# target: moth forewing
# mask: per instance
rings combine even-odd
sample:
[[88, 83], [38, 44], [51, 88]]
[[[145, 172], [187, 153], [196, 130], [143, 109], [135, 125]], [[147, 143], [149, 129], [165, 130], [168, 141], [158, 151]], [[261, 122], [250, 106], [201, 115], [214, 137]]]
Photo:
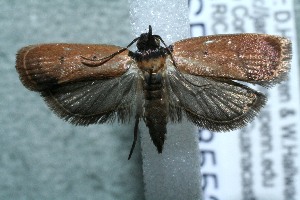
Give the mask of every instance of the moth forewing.
[[177, 66], [178, 70], [185, 73], [209, 77], [219, 77], [229, 79], [237, 80], [268, 86], [278, 83], [284, 79], [289, 70], [292, 50], [291, 42], [287, 39], [283, 37], [263, 34], [232, 34], [228, 35], [215, 35], [185, 39], [174, 43], [173, 48], [173, 56]]
[[128, 70], [129, 64], [127, 64], [133, 60], [128, 55], [128, 50], [115, 56], [106, 62], [102, 63], [100, 67], [92, 67], [93, 61], [94, 59], [96, 61], [117, 51], [122, 48], [117, 46], [107, 45], [77, 44], [67, 44], [60, 43], [56, 44], [42, 44], [27, 46], [18, 51], [16, 61], [16, 68], [19, 73], [22, 83], [30, 90], [40, 91], [51, 88], [56, 85], [73, 82], [106, 78], [119, 76], [123, 74]]

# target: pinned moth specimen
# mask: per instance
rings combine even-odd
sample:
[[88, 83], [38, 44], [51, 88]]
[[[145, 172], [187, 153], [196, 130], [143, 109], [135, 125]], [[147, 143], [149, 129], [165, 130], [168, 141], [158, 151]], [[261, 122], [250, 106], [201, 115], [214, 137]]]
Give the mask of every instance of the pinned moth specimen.
[[[73, 124], [80, 125], [85, 125], [117, 121], [124, 123], [130, 121], [131, 116], [135, 117], [134, 138], [129, 157], [132, 153], [137, 139], [138, 126], [141, 119], [145, 122], [157, 151], [162, 152], [167, 130], [166, 126], [168, 122], [179, 123], [184, 116], [196, 126], [213, 131], [227, 131], [243, 127], [254, 118], [266, 102], [266, 98], [263, 94], [240, 83], [245, 82], [268, 87], [278, 83], [284, 80], [289, 70], [291, 58], [291, 44], [289, 40], [283, 37], [261, 34], [239, 34], [217, 35], [184, 39], [167, 46], [159, 35], [153, 35], [149, 25], [149, 31], [136, 38], [125, 48], [111, 45], [71, 44], [60, 43], [54, 44], [40, 44], [24, 47], [17, 53], [16, 68], [25, 87], [29, 89], [40, 93], [51, 109], [60, 117]], [[127, 49], [136, 42], [137, 51], [133, 52]]]

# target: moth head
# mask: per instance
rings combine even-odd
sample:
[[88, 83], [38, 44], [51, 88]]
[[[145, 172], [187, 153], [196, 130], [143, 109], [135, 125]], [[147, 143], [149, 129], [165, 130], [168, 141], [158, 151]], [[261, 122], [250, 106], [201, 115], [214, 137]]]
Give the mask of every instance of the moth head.
[[156, 49], [160, 47], [160, 42], [159, 38], [155, 35], [152, 35], [152, 29], [150, 25], [149, 26], [149, 31], [150, 32], [141, 34], [137, 42], [137, 47], [139, 51], [146, 51], [150, 49], [152, 49], [150, 50]]

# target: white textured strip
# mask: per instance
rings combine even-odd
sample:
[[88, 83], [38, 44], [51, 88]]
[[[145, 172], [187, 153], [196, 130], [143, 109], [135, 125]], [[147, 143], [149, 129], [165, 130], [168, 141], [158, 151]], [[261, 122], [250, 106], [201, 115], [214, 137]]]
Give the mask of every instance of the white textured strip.
[[[184, 121], [180, 124], [168, 124], [167, 140], [165, 142], [164, 149], [162, 154], [158, 154], [155, 147], [152, 142], [149, 135], [148, 130], [144, 123], [140, 123], [140, 129], [143, 159], [143, 165], [145, 188], [145, 195], [147, 200], [174, 200], [191, 199], [196, 200], [201, 198], [200, 165], [200, 159], [196, 132], [196, 128], [191, 124]], [[148, 26], [151, 25], [153, 34], [160, 35], [167, 44], [167, 46], [178, 40], [189, 37], [190, 33], [189, 30], [188, 7], [187, 1], [179, 0], [170, 1], [162, 0], [129, 0], [130, 8], [130, 14], [133, 33], [135, 38], [141, 34], [148, 31]]]

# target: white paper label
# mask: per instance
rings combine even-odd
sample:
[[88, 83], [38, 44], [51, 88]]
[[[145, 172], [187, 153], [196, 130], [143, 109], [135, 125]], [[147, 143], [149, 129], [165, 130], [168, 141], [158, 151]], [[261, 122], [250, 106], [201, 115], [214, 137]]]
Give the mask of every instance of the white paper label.
[[190, 0], [190, 14], [191, 36], [195, 36], [230, 33], [264, 33], [284, 36], [290, 38], [293, 44], [293, 56], [291, 70], [288, 81], [270, 89], [256, 87], [256, 89], [268, 95], [268, 102], [257, 118], [253, 122], [243, 129], [226, 133], [214, 133], [204, 130], [199, 130], [199, 145], [202, 158], [201, 164], [203, 200], [300, 200], [300, 129], [299, 125], [300, 119], [299, 79], [298, 56], [293, 5], [293, 0]]

